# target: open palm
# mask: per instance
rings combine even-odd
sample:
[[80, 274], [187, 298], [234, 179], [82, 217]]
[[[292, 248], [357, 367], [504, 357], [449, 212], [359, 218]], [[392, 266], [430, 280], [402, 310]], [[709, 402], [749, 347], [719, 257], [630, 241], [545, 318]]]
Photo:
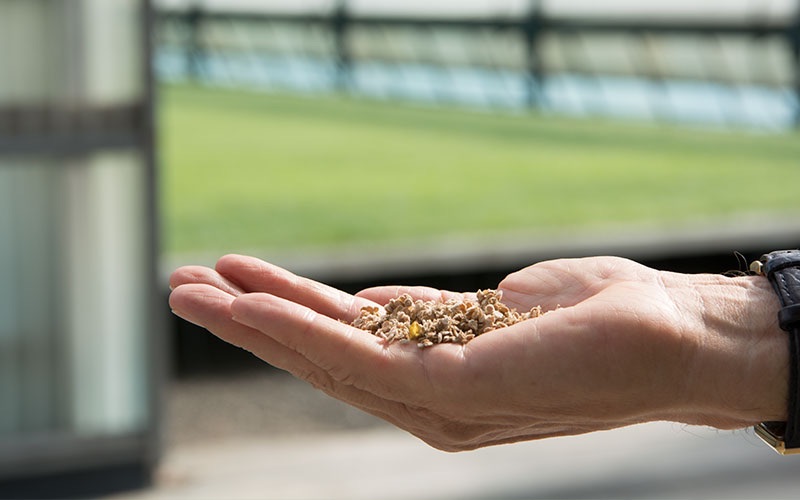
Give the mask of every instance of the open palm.
[[[422, 287], [388, 286], [364, 290], [353, 296], [251, 257], [225, 256], [214, 269], [187, 266], [173, 273], [170, 304], [176, 313], [337, 398], [399, 426], [440, 449], [461, 450], [501, 443], [586, 432], [661, 418], [694, 423], [702, 412], [687, 413], [694, 406], [688, 381], [696, 375], [698, 340], [693, 334], [703, 321], [700, 314], [689, 314], [684, 306], [695, 298], [686, 276], [659, 272], [624, 259], [607, 257], [544, 262], [511, 274], [499, 284], [505, 304], [525, 311], [540, 304], [547, 314], [481, 336], [464, 345], [444, 344], [421, 350], [412, 344], [387, 344], [379, 338], [345, 324], [357, 316], [364, 306], [384, 303], [404, 292], [423, 300], [444, 300], [464, 295]], [[735, 426], [739, 423], [720, 420], [719, 426]]]

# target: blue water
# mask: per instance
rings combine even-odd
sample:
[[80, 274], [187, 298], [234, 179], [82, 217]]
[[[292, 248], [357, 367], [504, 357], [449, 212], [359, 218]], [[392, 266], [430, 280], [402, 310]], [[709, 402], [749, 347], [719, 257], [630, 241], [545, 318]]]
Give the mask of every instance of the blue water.
[[[540, 84], [531, 83], [523, 72], [468, 67], [447, 67], [412, 63], [392, 64], [370, 62], [354, 64], [347, 76], [346, 88], [351, 92], [373, 98], [449, 104], [481, 108], [521, 111], [528, 108], [530, 86], [538, 105], [543, 111], [576, 116], [601, 116], [640, 120], [753, 129], [763, 131], [781, 131], [792, 127], [800, 105], [791, 89], [749, 85], [724, 85], [710, 82], [679, 80], [652, 81], [638, 78], [573, 74], [550, 75]], [[196, 70], [202, 82], [220, 85], [243, 86], [306, 93], [327, 93], [336, 90], [340, 80], [333, 60], [295, 55], [269, 55], [236, 52], [208, 54], [196, 62]], [[190, 75], [183, 50], [160, 47], [156, 52], [155, 67], [158, 78], [167, 81], [183, 81]]]

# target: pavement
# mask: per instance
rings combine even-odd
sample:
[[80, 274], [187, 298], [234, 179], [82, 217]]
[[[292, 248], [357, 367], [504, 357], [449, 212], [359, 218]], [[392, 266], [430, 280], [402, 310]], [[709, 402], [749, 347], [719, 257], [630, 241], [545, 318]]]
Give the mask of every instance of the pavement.
[[171, 386], [168, 397], [165, 453], [153, 488], [107, 497], [111, 500], [197, 499], [462, 499], [709, 498], [797, 498], [800, 490], [800, 457], [780, 457], [761, 443], [750, 431], [723, 431], [664, 422], [653, 423], [578, 436], [498, 446], [475, 451], [452, 454], [434, 450], [417, 439], [370, 416], [350, 408], [279, 372], [269, 370], [176, 382]]

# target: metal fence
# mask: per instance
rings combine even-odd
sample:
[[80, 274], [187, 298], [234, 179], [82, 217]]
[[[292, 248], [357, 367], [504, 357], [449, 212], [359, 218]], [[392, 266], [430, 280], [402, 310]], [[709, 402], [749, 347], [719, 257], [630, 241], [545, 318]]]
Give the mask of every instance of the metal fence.
[[514, 109], [532, 108], [577, 114], [610, 114], [673, 121], [709, 122], [780, 129], [800, 123], [800, 1], [788, 16], [746, 19], [716, 18], [670, 20], [551, 15], [535, 0], [523, 15], [489, 18], [442, 16], [434, 17], [356, 13], [342, 1], [332, 10], [318, 13], [252, 12], [192, 9], [159, 11], [157, 26], [157, 69], [162, 78], [300, 90], [308, 92], [337, 91], [380, 97], [446, 102]]

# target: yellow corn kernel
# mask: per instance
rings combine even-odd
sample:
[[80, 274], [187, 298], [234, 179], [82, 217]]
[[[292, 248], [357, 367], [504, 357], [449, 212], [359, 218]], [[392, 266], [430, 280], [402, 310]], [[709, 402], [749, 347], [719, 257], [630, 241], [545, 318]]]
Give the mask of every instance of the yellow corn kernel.
[[422, 329], [417, 321], [413, 321], [408, 328], [408, 338], [411, 340], [415, 340], [422, 336]]

